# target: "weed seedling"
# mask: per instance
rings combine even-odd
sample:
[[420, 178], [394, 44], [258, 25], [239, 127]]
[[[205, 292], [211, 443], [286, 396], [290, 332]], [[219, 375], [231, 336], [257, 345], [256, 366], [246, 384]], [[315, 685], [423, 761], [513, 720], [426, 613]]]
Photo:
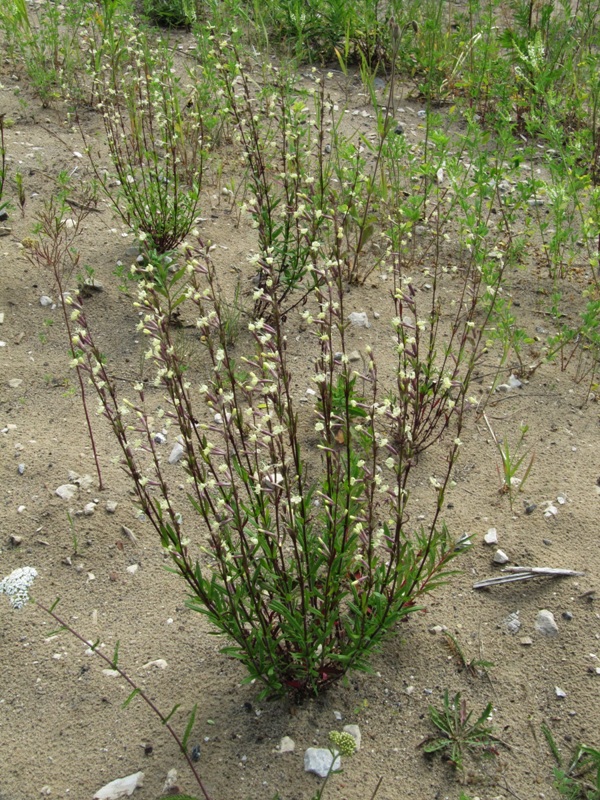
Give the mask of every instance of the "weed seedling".
[[78, 540], [76, 532], [73, 518], [70, 512], [67, 512], [67, 517], [69, 524], [70, 531], [73, 548], [73, 555], [76, 556], [78, 555]]
[[550, 729], [542, 723], [542, 731], [557, 765], [554, 770], [556, 787], [562, 796], [572, 800], [600, 800], [600, 749], [582, 744], [576, 746], [569, 762], [565, 765], [559, 749]]
[[428, 707], [430, 719], [440, 734], [430, 734], [420, 744], [426, 754], [440, 752], [460, 773], [464, 771], [465, 756], [469, 754], [473, 756], [486, 755], [497, 755], [496, 743], [502, 743], [493, 733], [493, 728], [487, 724], [492, 714], [492, 702], [488, 703], [476, 721], [472, 722], [473, 711], [467, 712], [466, 701], [459, 692], [450, 700], [447, 689], [444, 694], [443, 707], [441, 711], [432, 706]]
[[26, 197], [25, 192], [22, 173], [16, 172], [14, 177], [17, 190], [18, 201], [21, 211], [21, 215], [24, 216], [25, 212]]
[[480, 658], [478, 659], [474, 657], [468, 660], [457, 639], [448, 631], [444, 631], [445, 639], [445, 643], [455, 659], [458, 665], [460, 671], [466, 670], [472, 677], [478, 677], [485, 676], [491, 683], [487, 669], [494, 666], [494, 663]]
[[513, 491], [516, 487], [521, 492], [530, 474], [536, 456], [533, 453], [522, 477], [517, 477], [517, 473], [527, 457], [528, 453], [518, 454], [524, 444], [525, 438], [529, 427], [522, 422], [520, 429], [520, 435], [514, 449], [512, 451], [507, 439], [502, 441], [497, 438], [485, 413], [483, 416], [494, 443], [500, 455], [503, 473], [501, 477], [503, 482], [499, 491], [503, 494], [508, 494], [511, 507], [513, 502]]

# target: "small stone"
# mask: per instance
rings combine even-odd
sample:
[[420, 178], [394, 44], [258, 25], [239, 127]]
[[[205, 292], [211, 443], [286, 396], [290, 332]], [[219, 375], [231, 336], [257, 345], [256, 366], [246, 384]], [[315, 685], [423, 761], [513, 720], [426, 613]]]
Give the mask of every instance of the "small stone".
[[396, 126], [394, 133], [397, 135], [404, 135], [405, 131], [405, 128], [403, 124], [399, 122]]
[[560, 492], [557, 496], [557, 501], [560, 505], [564, 505], [567, 501], [567, 498], [565, 494], [561, 493]]
[[504, 551], [498, 549], [494, 555], [493, 560], [495, 563], [502, 564], [507, 564], [510, 560]]
[[23, 381], [24, 380], [17, 378], [13, 378], [15, 379], [11, 379], [7, 382], [9, 387], [14, 389], [18, 388], [22, 385]]
[[484, 542], [489, 545], [497, 544], [498, 540], [496, 528], [490, 528], [484, 536]]
[[77, 486], [70, 484], [65, 484], [60, 486], [55, 490], [55, 494], [61, 498], [68, 501], [73, 499], [73, 498], [77, 492]]
[[52, 306], [53, 302], [52, 298], [48, 296], [44, 295], [42, 295], [39, 302], [42, 307], [47, 307]]
[[426, 110], [422, 109], [418, 111], [417, 112], [417, 116], [421, 118], [422, 118], [426, 117], [427, 113]]
[[333, 712], [335, 720], [337, 721], [341, 721], [343, 718], [342, 712], [335, 710]]
[[407, 687], [406, 686], [405, 693], [410, 696], [414, 693], [415, 689], [416, 688], [412, 685], [411, 685]]
[[132, 795], [135, 789], [143, 785], [144, 773], [140, 771], [131, 775], [113, 781], [103, 787], [93, 796], [93, 800], [117, 800], [122, 797]]
[[168, 771], [167, 775], [162, 791], [161, 795], [172, 795], [179, 792], [177, 785], [177, 780], [178, 774], [177, 769], [173, 768]]
[[15, 534], [11, 534], [9, 537], [9, 541], [12, 546], [17, 547], [21, 545], [23, 540], [22, 537]]
[[26, 506], [24, 505], [19, 505], [17, 508], [17, 513], [21, 514], [22, 513], [26, 510]]
[[128, 573], [133, 575], [136, 574], [139, 568], [139, 564], [136, 563], [131, 565], [126, 568], [126, 570]]
[[525, 636], [526, 637], [521, 637], [520, 642], [522, 646], [529, 646], [533, 644], [533, 639], [532, 641], [531, 637]]
[[167, 439], [167, 438], [162, 432], [158, 432], [154, 435], [153, 439], [156, 444], [162, 444], [166, 443]]
[[467, 548], [472, 546], [471, 538], [472, 534], [465, 532], [459, 538], [456, 543], [454, 550], [457, 551], [461, 551]]
[[52, 788], [48, 785], [46, 785], [41, 788], [40, 793], [43, 796], [50, 796], [52, 792]]
[[358, 752], [361, 748], [361, 732], [358, 725], [354, 724], [348, 724], [343, 727], [343, 731], [350, 734], [355, 740], [356, 744], [356, 749]]
[[168, 460], [170, 464], [174, 464], [180, 461], [183, 455], [184, 451], [183, 445], [181, 443], [177, 442], [174, 446], [169, 456]]
[[113, 500], [107, 500], [105, 505], [105, 509], [107, 513], [111, 514], [115, 513], [118, 506], [118, 502]]
[[539, 612], [536, 618], [535, 627], [536, 632], [542, 635], [553, 637], [558, 634], [559, 630], [553, 615], [549, 610], [544, 609]]
[[535, 503], [530, 503], [525, 506], [525, 513], [526, 515], [530, 515], [536, 510], [537, 506]]
[[131, 542], [136, 543], [137, 541], [136, 537], [134, 533], [131, 529], [124, 525], [122, 525], [121, 530], [122, 532]]
[[88, 489], [92, 485], [93, 481], [90, 475], [81, 476], [77, 473], [69, 469], [68, 476], [70, 482], [78, 485], [82, 489]]
[[96, 509], [96, 507], [95, 503], [91, 502], [89, 503], [88, 503], [84, 506], [83, 511], [84, 516], [90, 516], [94, 514]]
[[555, 688], [555, 693], [557, 698], [561, 699], [565, 699], [567, 696], [566, 692], [559, 687], [557, 685]]
[[446, 626], [438, 625], [434, 625], [436, 626], [433, 626], [428, 629], [430, 633], [434, 635], [443, 633], [446, 629], [447, 630]]
[[567, 621], [571, 621], [573, 618], [573, 614], [569, 611], [564, 611], [561, 616], [564, 619]]
[[558, 510], [554, 505], [550, 503], [547, 508], [544, 512], [544, 517], [547, 519], [551, 519], [557, 516], [558, 512]]
[[353, 350], [348, 356], [348, 360], [352, 363], [357, 362], [361, 360], [361, 356], [359, 351], [357, 350]]
[[510, 613], [505, 619], [504, 624], [506, 628], [510, 634], [516, 634], [520, 630], [522, 622], [519, 618], [519, 611]]
[[17, 471], [19, 475], [23, 475], [25, 471], [26, 468], [24, 463], [20, 463], [18, 466]]
[[142, 668], [144, 669], [155, 668], [163, 670], [167, 668], [168, 665], [165, 659], [156, 659], [145, 664]]
[[349, 314], [348, 319], [351, 325], [362, 328], [369, 328], [370, 324], [366, 312], [353, 312]]
[[511, 374], [509, 377], [507, 382], [509, 387], [512, 389], [517, 389], [522, 388], [523, 385], [521, 381], [515, 376]]
[[280, 742], [279, 749], [280, 753], [290, 752], [294, 752], [295, 748], [295, 741], [288, 736], [283, 736]]
[[114, 669], [109, 669], [107, 668], [102, 670], [102, 674], [106, 677], [115, 678], [113, 677], [118, 677], [120, 674], [118, 670]]
[[312, 772], [322, 778], [326, 778], [330, 773], [341, 769], [341, 758], [339, 755], [333, 756], [329, 749], [312, 747], [305, 750], [304, 761], [304, 768], [306, 772]]

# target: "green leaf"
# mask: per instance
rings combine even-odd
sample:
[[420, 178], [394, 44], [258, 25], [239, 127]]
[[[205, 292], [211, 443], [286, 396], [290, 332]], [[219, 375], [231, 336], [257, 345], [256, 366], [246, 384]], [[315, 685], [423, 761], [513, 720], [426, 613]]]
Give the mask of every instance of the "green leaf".
[[197, 709], [197, 704], [195, 704], [190, 714], [182, 740], [182, 745], [185, 750], [189, 737], [192, 731], [193, 726], [195, 722], [195, 718]]
[[178, 709], [180, 706], [180, 704], [176, 704], [165, 718], [163, 720], [161, 724], [166, 725]]
[[52, 612], [56, 607], [60, 601], [61, 598], [59, 597], [58, 596], [50, 607], [49, 611]]
[[126, 708], [135, 696], [141, 692], [141, 689], [137, 686], [129, 695], [122, 705], [122, 708]]
[[47, 639], [48, 638], [57, 635], [69, 629], [64, 625], [46, 634]]
[[449, 740], [441, 739], [436, 739], [423, 746], [424, 752], [428, 753], [432, 753], [437, 752], [444, 749], [448, 747], [450, 743]]
[[113, 669], [117, 668], [119, 652], [119, 648], [120, 644], [119, 640], [117, 640], [114, 651], [113, 656], [111, 663]]

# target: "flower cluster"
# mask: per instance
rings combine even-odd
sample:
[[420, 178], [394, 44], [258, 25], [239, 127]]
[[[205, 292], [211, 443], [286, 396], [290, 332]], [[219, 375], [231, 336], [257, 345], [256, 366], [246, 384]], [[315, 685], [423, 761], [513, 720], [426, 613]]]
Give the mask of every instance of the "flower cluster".
[[38, 574], [34, 568], [26, 566], [27, 567], [18, 568], [13, 571], [0, 582], [0, 594], [6, 594], [13, 607], [20, 610], [29, 600], [29, 590]]

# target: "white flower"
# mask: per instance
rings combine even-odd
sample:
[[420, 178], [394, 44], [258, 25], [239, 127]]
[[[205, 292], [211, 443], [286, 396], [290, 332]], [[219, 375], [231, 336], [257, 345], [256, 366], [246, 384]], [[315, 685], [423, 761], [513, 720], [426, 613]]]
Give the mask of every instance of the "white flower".
[[29, 567], [17, 568], [0, 582], [0, 594], [5, 593], [8, 597], [13, 607], [19, 609], [23, 607], [27, 602], [29, 598], [28, 590], [39, 573], [33, 568]]

